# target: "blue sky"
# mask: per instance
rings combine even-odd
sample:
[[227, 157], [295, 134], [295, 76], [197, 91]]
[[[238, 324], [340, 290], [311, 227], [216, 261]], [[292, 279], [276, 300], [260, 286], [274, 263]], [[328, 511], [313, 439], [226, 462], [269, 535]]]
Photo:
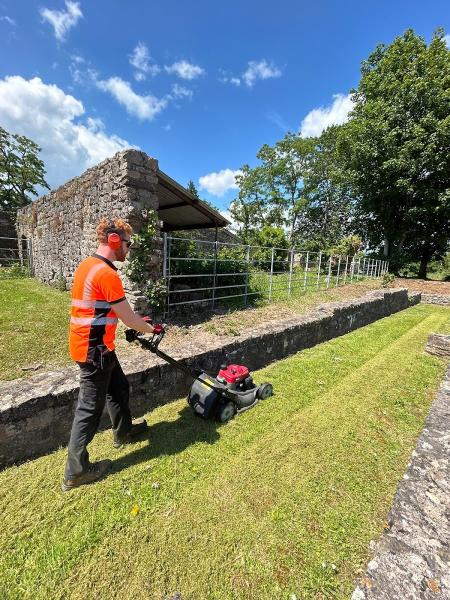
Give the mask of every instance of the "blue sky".
[[350, 107], [349, 90], [358, 83], [360, 64], [380, 41], [387, 44], [410, 27], [429, 41], [435, 29], [441, 25], [450, 34], [450, 5], [447, 0], [410, 0], [367, 2], [352, 0], [278, 1], [166, 2], [103, 0], [33, 0], [21, 1], [0, 0], [0, 125], [11, 132], [25, 134], [40, 144], [52, 188], [123, 148], [135, 146], [158, 159], [160, 168], [184, 185], [192, 178], [203, 196], [225, 211], [235, 194], [234, 175], [244, 163], [256, 164], [256, 153], [263, 143], [273, 144], [289, 130], [316, 135], [329, 123], [344, 121]]

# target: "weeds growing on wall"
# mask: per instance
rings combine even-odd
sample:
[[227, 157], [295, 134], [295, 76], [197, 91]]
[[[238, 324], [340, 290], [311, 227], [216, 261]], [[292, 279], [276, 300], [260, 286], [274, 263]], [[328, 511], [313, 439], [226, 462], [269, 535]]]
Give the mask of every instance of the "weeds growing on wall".
[[133, 235], [133, 244], [128, 266], [126, 272], [129, 278], [140, 286], [151, 308], [156, 311], [162, 310], [165, 305], [167, 294], [167, 289], [162, 280], [152, 281], [149, 277], [149, 262], [154, 253], [154, 242], [155, 236], [158, 230], [158, 219], [155, 210], [148, 210], [146, 217], [146, 221], [140, 232]]

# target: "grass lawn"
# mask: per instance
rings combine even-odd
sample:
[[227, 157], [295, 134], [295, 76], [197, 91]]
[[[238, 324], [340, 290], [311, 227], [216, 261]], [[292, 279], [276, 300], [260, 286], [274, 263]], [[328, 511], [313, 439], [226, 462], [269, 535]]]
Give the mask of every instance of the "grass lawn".
[[430, 305], [419, 305], [342, 337], [320, 345], [272, 365], [255, 374], [257, 381], [271, 381], [277, 394], [223, 427], [194, 417], [183, 400], [158, 408], [147, 416], [150, 426], [149, 438], [115, 452], [111, 446], [111, 432], [98, 433], [91, 445], [91, 459], [114, 458], [114, 472], [100, 483], [64, 494], [58, 491], [66, 454], [63, 450], [0, 472], [0, 599], [98, 599], [125, 598], [162, 600], [178, 591], [184, 600], [272, 599], [349, 598], [360, 568], [364, 567], [369, 556], [368, 543], [382, 532], [397, 484], [403, 474], [445, 367], [444, 362], [422, 352], [429, 332], [449, 332], [449, 309]]
[[[0, 279], [0, 380], [9, 380], [35, 374], [33, 370], [23, 370], [23, 368], [35, 364], [42, 365], [41, 372], [56, 367], [72, 364], [68, 354], [68, 333], [70, 313], [70, 293], [51, 288], [31, 278], [25, 279]], [[207, 334], [216, 335], [228, 334], [235, 335], [245, 328], [274, 318], [275, 313], [279, 318], [312, 309], [320, 303], [362, 295], [370, 289], [380, 286], [380, 281], [370, 280], [350, 286], [343, 286], [325, 291], [304, 293], [302, 288], [294, 288], [290, 299], [286, 299], [285, 289], [277, 302], [250, 310], [233, 310], [229, 314], [210, 318], [205, 314], [202, 330]], [[123, 336], [124, 327], [119, 324], [119, 334], [117, 338], [118, 352], [130, 352]], [[186, 330], [179, 331], [175, 326], [169, 333], [166, 339], [166, 345], [179, 334], [185, 334]], [[283, 287], [288, 284], [284, 275]], [[274, 288], [274, 300], [277, 295]]]
[[43, 284], [32, 278], [17, 279], [0, 279], [0, 379], [6, 380], [22, 377], [25, 373], [21, 367], [37, 363], [44, 363], [48, 368], [53, 364], [62, 365], [71, 363], [68, 353], [68, 336], [70, 312], [70, 293], [59, 291]]

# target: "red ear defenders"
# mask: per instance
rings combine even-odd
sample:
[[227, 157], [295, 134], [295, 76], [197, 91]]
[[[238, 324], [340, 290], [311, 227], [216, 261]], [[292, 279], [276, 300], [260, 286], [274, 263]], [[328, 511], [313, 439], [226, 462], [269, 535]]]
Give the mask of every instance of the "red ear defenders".
[[113, 222], [111, 222], [107, 235], [107, 242], [109, 247], [114, 250], [118, 250], [121, 246], [122, 240], [121, 236], [116, 232], [118, 231], [115, 227]]

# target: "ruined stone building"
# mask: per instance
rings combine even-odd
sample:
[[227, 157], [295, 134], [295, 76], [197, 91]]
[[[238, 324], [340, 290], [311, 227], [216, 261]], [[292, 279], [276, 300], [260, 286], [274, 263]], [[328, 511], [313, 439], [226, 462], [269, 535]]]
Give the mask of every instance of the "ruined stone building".
[[[121, 216], [131, 223], [136, 233], [146, 224], [149, 211], [156, 210], [161, 231], [155, 236], [153, 254], [147, 258], [148, 278], [153, 281], [161, 275], [162, 245], [161, 232], [224, 227], [229, 223], [222, 215], [192, 195], [183, 187], [159, 169], [157, 160], [138, 150], [125, 150], [109, 158], [19, 211], [17, 218], [17, 237], [30, 240], [32, 272], [40, 281], [51, 284], [62, 281], [67, 289], [71, 288], [75, 269], [82, 259], [94, 252], [97, 246], [95, 229], [100, 217]], [[124, 274], [125, 266], [121, 265], [122, 277], [129, 300], [135, 305], [141, 293]]]

